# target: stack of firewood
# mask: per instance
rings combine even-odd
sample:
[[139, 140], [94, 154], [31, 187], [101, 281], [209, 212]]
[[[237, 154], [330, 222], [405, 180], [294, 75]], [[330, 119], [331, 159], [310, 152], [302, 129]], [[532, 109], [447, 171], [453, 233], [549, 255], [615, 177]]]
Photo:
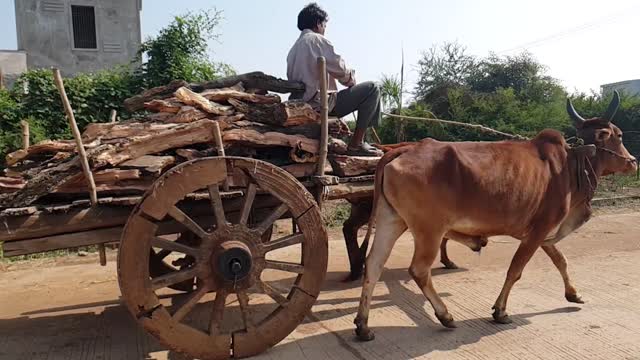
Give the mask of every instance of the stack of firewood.
[[[166, 86], [150, 89], [125, 101], [125, 109], [137, 113], [135, 120], [88, 124], [82, 133], [82, 141], [86, 150], [98, 192], [102, 196], [142, 192], [163, 172], [179, 163], [201, 157], [218, 155], [214, 141], [214, 127], [220, 128], [226, 155], [253, 157], [274, 163], [300, 178], [313, 175], [319, 151], [320, 125], [319, 115], [308, 103], [292, 100], [283, 102], [278, 94], [295, 93], [304, 90], [303, 84], [285, 81], [257, 72], [197, 84], [175, 81]], [[73, 140], [47, 140], [6, 155], [6, 167], [0, 181], [0, 207], [21, 207], [40, 201], [47, 202], [87, 196], [87, 186]], [[340, 119], [332, 119], [329, 124], [330, 136], [329, 149], [332, 171], [341, 176], [359, 175], [351, 171], [353, 160], [345, 156], [346, 144], [338, 138], [350, 132]], [[375, 162], [370, 162], [357, 172], [372, 172]]]

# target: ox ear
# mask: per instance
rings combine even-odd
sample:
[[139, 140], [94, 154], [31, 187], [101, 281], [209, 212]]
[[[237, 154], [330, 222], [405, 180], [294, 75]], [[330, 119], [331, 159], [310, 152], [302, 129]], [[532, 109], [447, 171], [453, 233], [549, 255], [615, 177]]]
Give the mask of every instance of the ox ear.
[[580, 130], [583, 126], [585, 122], [584, 118], [581, 117], [577, 112], [573, 106], [571, 101], [568, 97], [567, 100], [567, 105], [566, 105], [568, 113], [573, 122], [575, 128]]
[[610, 122], [612, 121], [617, 111], [620, 104], [620, 96], [617, 90], [614, 90], [613, 98], [612, 99], [603, 117], [603, 119], [604, 119]]
[[607, 140], [612, 136], [612, 131], [609, 129], [605, 128], [603, 129], [599, 129], [595, 130], [594, 136], [596, 141], [599, 142], [603, 142]]

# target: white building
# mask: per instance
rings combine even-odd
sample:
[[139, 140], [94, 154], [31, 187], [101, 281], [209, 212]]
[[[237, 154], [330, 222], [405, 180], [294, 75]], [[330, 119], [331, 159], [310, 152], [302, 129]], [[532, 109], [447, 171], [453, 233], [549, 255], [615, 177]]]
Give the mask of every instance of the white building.
[[640, 96], [640, 79], [636, 79], [634, 80], [629, 80], [618, 82], [601, 85], [601, 93], [604, 97], [608, 95], [615, 90], [617, 90], [621, 93], [624, 93], [628, 95], [635, 95]]

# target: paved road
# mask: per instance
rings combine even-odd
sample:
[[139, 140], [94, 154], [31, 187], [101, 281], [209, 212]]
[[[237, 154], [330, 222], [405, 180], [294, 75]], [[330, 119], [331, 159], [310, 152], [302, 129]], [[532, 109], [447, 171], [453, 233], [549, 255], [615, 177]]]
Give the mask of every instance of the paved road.
[[[509, 308], [514, 324], [497, 325], [489, 321], [492, 305], [499, 292], [516, 242], [506, 238], [494, 238], [479, 257], [456, 243], [450, 245], [451, 258], [464, 268], [454, 272], [435, 269], [434, 283], [458, 323], [458, 329], [448, 330], [437, 324], [431, 307], [406, 272], [412, 253], [412, 240], [408, 234], [400, 240], [375, 291], [371, 321], [378, 338], [372, 343], [359, 343], [354, 340], [352, 323], [358, 303], [360, 288], [357, 284], [340, 284], [347, 263], [341, 238], [336, 234], [330, 244], [330, 269], [324, 289], [310, 317], [279, 345], [257, 358], [264, 359], [567, 359], [640, 359], [640, 213], [598, 216], [578, 233], [560, 243], [570, 262], [570, 272], [586, 304], [577, 306], [564, 301], [562, 282], [557, 271], [542, 252], [536, 254], [510, 297]], [[92, 263], [75, 265], [63, 260], [64, 264], [38, 263], [10, 267], [8, 271], [0, 272], [0, 360], [29, 359], [184, 359], [179, 355], [167, 351], [137, 326], [127, 311], [120, 304], [114, 261], [104, 268]]]

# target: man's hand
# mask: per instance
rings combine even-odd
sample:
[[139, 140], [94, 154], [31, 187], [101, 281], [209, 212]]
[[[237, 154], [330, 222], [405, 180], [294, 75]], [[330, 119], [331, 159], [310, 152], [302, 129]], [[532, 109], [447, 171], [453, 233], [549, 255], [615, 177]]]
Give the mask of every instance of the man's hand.
[[355, 76], [354, 75], [355, 71], [352, 71], [350, 76], [349, 80], [345, 83], [343, 85], [350, 88], [351, 87], [355, 86], [356, 84]]

